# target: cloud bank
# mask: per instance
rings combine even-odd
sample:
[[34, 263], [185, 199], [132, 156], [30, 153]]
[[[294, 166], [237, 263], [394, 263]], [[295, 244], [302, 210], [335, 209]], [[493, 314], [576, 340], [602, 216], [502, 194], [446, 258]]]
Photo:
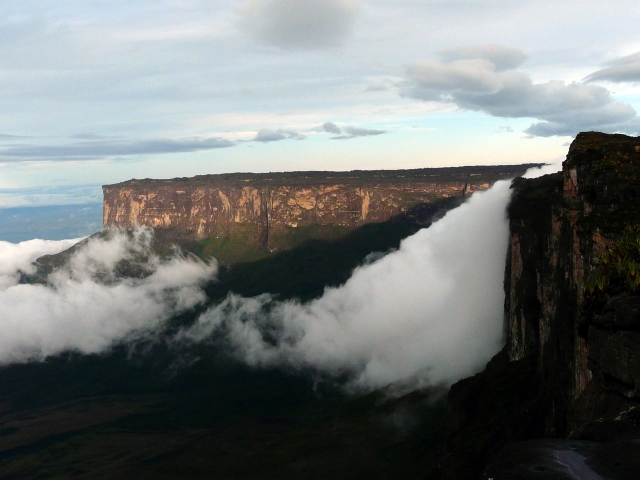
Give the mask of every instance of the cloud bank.
[[14, 144], [0, 147], [0, 162], [12, 162], [28, 160], [89, 160], [110, 157], [204, 151], [213, 149], [233, 147], [235, 144], [231, 141], [215, 137], [199, 139], [195, 138], [178, 140], [168, 139], [127, 140], [123, 139], [94, 139], [59, 145]]
[[[284, 367], [312, 373], [319, 378], [337, 378], [352, 392], [368, 391], [390, 385], [410, 389], [439, 384], [450, 384], [481, 369], [503, 343], [503, 279], [508, 237], [506, 207], [510, 199], [510, 181], [501, 181], [485, 192], [476, 192], [465, 204], [451, 211], [433, 225], [404, 240], [399, 249], [381, 257], [372, 255], [341, 288], [327, 288], [321, 298], [305, 303], [294, 301], [280, 302], [267, 294], [247, 299], [231, 293], [223, 302], [209, 307], [193, 324], [184, 327], [168, 341], [179, 350], [195, 344], [228, 349], [237, 359], [256, 367]], [[92, 353], [108, 350], [114, 343], [156, 336], [170, 318], [206, 301], [201, 286], [216, 273], [216, 265], [177, 255], [163, 262], [149, 252], [151, 238], [147, 230], [139, 230], [132, 236], [112, 232], [107, 238], [93, 238], [75, 251], [67, 268], [49, 276], [49, 285], [18, 285], [16, 271], [34, 268], [28, 263], [43, 250], [63, 249], [72, 242], [43, 244], [38, 242], [15, 245], [0, 243], [0, 253], [12, 259], [1, 273], [0, 306], [0, 364], [37, 360], [67, 350]], [[145, 273], [134, 278], [123, 279], [116, 275], [123, 258]], [[557, 165], [527, 173], [529, 177], [559, 169]]]
[[[115, 343], [138, 335], [147, 334], [161, 327], [166, 320], [203, 302], [205, 298], [201, 286], [215, 274], [217, 266], [177, 254], [166, 260], [161, 260], [150, 253], [151, 236], [147, 230], [138, 230], [133, 236], [113, 232], [105, 238], [92, 238], [72, 255], [68, 267], [49, 276], [49, 285], [17, 284], [17, 270], [32, 273], [34, 268], [29, 262], [43, 253], [54, 253], [65, 249], [75, 241], [47, 242], [36, 240], [15, 245], [0, 241], [0, 257], [4, 260], [0, 278], [0, 306], [3, 312], [0, 318], [0, 364], [4, 364], [37, 360], [69, 350], [87, 354], [106, 351]], [[144, 278], [120, 278], [117, 274], [123, 260], [144, 272]]]
[[409, 65], [405, 68], [405, 82], [400, 92], [402, 96], [423, 100], [453, 103], [463, 109], [483, 112], [493, 116], [507, 118], [535, 118], [541, 120], [524, 131], [531, 136], [570, 136], [582, 131], [595, 130], [611, 132], [622, 131], [634, 133], [640, 130], [635, 111], [630, 105], [615, 101], [608, 90], [601, 86], [575, 82], [553, 81], [534, 83], [528, 75], [515, 69], [527, 58], [521, 51], [497, 45], [478, 45], [443, 52], [440, 59], [429, 59]]
[[49, 255], [58, 253], [69, 248], [82, 239], [75, 239], [56, 241], [35, 239], [15, 244], [0, 240], [0, 290], [5, 290], [10, 287], [18, 284], [20, 277], [20, 272], [27, 274], [35, 274], [36, 268], [32, 263], [38, 258], [44, 255]]
[[474, 194], [469, 201], [426, 229], [403, 241], [399, 249], [370, 264], [357, 268], [343, 287], [327, 289], [321, 298], [308, 303], [290, 302], [281, 303], [266, 295], [248, 299], [233, 295], [204, 313], [195, 325], [179, 334], [180, 341], [202, 342], [222, 334], [236, 356], [251, 365], [262, 366], [285, 365], [329, 375], [349, 377], [348, 388], [358, 391], [383, 387], [393, 382], [405, 383], [413, 387], [430, 384], [451, 383], [480, 369], [501, 347], [503, 314], [503, 279], [508, 233], [505, 208], [510, 198], [509, 181], [496, 184], [490, 191]]
[[285, 49], [321, 49], [342, 44], [352, 33], [359, 8], [359, 2], [355, 0], [249, 0], [240, 11], [242, 16], [242, 27], [257, 41]]
[[619, 83], [622, 82], [640, 82], [640, 52], [614, 60], [606, 63], [608, 67], [597, 71], [589, 75], [585, 79], [586, 82], [602, 81], [607, 81]]

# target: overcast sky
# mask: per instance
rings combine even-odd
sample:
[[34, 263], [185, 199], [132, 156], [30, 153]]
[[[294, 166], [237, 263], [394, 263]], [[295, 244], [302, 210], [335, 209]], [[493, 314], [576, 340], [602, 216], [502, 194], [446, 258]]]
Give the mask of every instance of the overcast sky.
[[46, 193], [55, 189], [57, 202], [73, 202], [77, 191], [84, 198], [100, 198], [99, 185], [135, 178], [159, 178], [239, 171], [338, 170], [536, 162], [549, 162], [566, 155], [566, 145], [579, 130], [594, 130], [638, 134], [640, 127], [640, 12], [637, 1], [377, 0], [3, 0], [0, 11], [0, 206], [51, 202]]

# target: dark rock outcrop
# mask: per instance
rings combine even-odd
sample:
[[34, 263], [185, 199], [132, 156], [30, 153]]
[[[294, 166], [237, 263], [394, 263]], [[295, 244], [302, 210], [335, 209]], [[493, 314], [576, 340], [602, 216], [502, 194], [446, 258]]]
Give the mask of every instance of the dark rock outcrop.
[[[479, 478], [483, 466], [506, 443], [536, 438], [580, 438], [577, 432], [594, 422], [626, 422], [624, 413], [640, 406], [640, 298], [627, 296], [611, 298], [605, 305], [591, 299], [585, 289], [585, 275], [594, 270], [601, 255], [615, 244], [625, 226], [640, 223], [640, 138], [589, 132], [578, 135], [570, 148], [561, 173], [528, 180], [516, 178], [512, 202], [509, 209], [511, 238], [505, 276], [505, 348], [482, 373], [453, 385], [449, 396], [450, 426], [444, 472], [446, 478]], [[499, 478], [539, 478], [533, 474], [498, 474], [494, 463], [492, 472]], [[640, 440], [640, 430], [635, 429], [635, 438]], [[512, 400], [504, 407], [504, 397]]]

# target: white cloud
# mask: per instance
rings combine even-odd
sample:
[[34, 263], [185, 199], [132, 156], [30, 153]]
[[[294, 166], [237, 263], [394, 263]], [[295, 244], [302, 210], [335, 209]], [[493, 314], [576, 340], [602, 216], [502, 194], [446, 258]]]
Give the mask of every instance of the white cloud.
[[640, 82], [640, 52], [614, 60], [606, 63], [608, 67], [592, 73], [585, 78], [586, 82], [600, 81], [623, 82]]
[[4, 290], [11, 286], [16, 285], [20, 278], [20, 272], [27, 274], [35, 274], [36, 268], [32, 263], [38, 258], [44, 255], [55, 254], [67, 249], [77, 243], [81, 239], [76, 239], [57, 241], [35, 239], [15, 244], [0, 240], [0, 290]]
[[286, 365], [332, 375], [348, 375], [350, 388], [368, 390], [399, 382], [414, 386], [453, 382], [478, 370], [500, 347], [502, 339], [504, 261], [508, 237], [508, 229], [505, 209], [510, 197], [509, 182], [501, 182], [488, 192], [474, 194], [468, 203], [448, 213], [444, 218], [402, 242], [400, 249], [356, 270], [343, 287], [327, 289], [321, 298], [304, 304], [293, 302], [279, 303], [267, 295], [248, 299], [233, 295], [201, 316], [196, 325], [183, 331], [178, 338], [181, 342], [204, 341], [213, 334], [223, 333], [238, 357], [254, 366]]
[[[152, 331], [172, 316], [202, 303], [206, 299], [201, 286], [215, 274], [216, 264], [206, 264], [194, 258], [177, 255], [164, 261], [151, 254], [149, 249], [151, 238], [147, 230], [139, 230], [132, 236], [122, 233], [113, 232], [106, 238], [92, 238], [72, 255], [70, 263], [66, 268], [49, 275], [47, 285], [18, 284], [15, 269], [34, 269], [27, 263], [42, 253], [52, 253], [69, 245], [72, 241], [48, 243], [34, 241], [13, 245], [0, 241], [0, 256], [12, 259], [0, 274], [2, 285], [0, 289], [0, 364], [37, 360], [69, 350], [90, 353], [102, 352], [118, 342], [136, 335]], [[122, 260], [145, 274], [144, 278], [121, 278], [116, 275]]]
[[[472, 47], [455, 50], [456, 55], [448, 54], [456, 60], [428, 60], [415, 63], [406, 67], [406, 81], [401, 90], [402, 96], [431, 101], [450, 102], [463, 109], [481, 111], [493, 116], [511, 118], [538, 118], [540, 122], [532, 124], [525, 132], [535, 136], [573, 135], [584, 130], [617, 131], [636, 132], [638, 128], [635, 110], [630, 105], [615, 101], [608, 90], [601, 86], [573, 82], [553, 81], [535, 84], [527, 74], [513, 69], [521, 59], [517, 59], [517, 51], [510, 49], [499, 50], [495, 45], [487, 55], [487, 45], [476, 49]], [[468, 54], [471, 58], [458, 58]]]
[[352, 32], [359, 8], [359, 2], [355, 0], [249, 0], [241, 10], [243, 27], [257, 40], [264, 43], [286, 49], [317, 49], [336, 46], [342, 43]]

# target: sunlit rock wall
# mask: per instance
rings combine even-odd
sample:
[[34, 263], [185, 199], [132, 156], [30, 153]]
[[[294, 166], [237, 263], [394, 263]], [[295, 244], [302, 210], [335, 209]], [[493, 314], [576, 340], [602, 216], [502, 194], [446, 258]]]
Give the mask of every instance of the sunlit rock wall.
[[271, 250], [278, 250], [278, 234], [287, 230], [315, 225], [330, 225], [352, 229], [373, 222], [384, 222], [421, 204], [431, 203], [443, 198], [468, 196], [474, 191], [487, 189], [497, 179], [511, 177], [522, 173], [528, 166], [509, 166], [505, 167], [470, 167], [397, 171], [337, 172], [294, 172], [286, 174], [243, 174], [202, 176], [189, 179], [157, 180], [132, 180], [118, 184], [104, 186], [104, 227], [132, 228], [136, 225], [150, 226], [159, 231], [171, 231], [175, 238], [200, 239], [208, 237], [236, 237], [259, 248], [265, 246]]

